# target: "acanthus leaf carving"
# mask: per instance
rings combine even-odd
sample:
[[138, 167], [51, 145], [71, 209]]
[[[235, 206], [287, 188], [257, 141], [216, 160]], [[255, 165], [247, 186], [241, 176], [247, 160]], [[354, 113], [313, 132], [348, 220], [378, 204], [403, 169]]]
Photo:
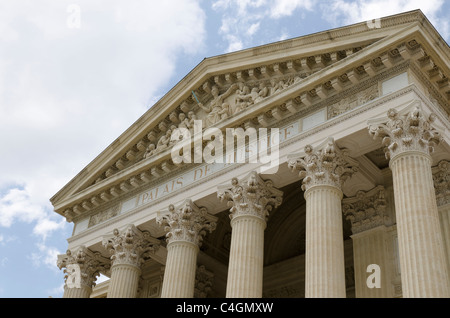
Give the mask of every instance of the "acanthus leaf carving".
[[64, 268], [66, 286], [72, 287], [78, 287], [73, 284], [75, 281], [81, 285], [87, 286], [91, 288], [95, 286], [95, 282], [100, 273], [109, 270], [110, 266], [109, 260], [101, 255], [99, 252], [93, 252], [84, 246], [81, 246], [74, 250], [67, 250], [65, 254], [58, 255], [57, 262], [58, 269]]
[[171, 205], [169, 207], [169, 213], [164, 214], [157, 216], [157, 222], [160, 226], [164, 226], [166, 232], [166, 238], [168, 243], [176, 241], [181, 241], [194, 243], [196, 245], [201, 246], [203, 238], [207, 232], [211, 232], [215, 230], [217, 222], [217, 217], [208, 214], [206, 208], [198, 207], [189, 199], [178, 207]]
[[385, 197], [385, 192], [384, 187], [380, 186], [368, 191], [358, 191], [354, 197], [343, 199], [342, 208], [345, 217], [351, 222], [353, 235], [382, 225], [386, 225], [390, 222], [390, 218], [386, 213], [386, 209], [387, 205]]
[[226, 200], [228, 205], [230, 208], [230, 218], [232, 219], [237, 216], [244, 215], [251, 215], [256, 216], [266, 221], [270, 212], [281, 204], [283, 192], [273, 187], [273, 183], [269, 180], [265, 181], [254, 171], [241, 180], [233, 178], [231, 182], [232, 187], [226, 186], [220, 186], [218, 190], [218, 198], [222, 201]]
[[160, 245], [160, 241], [152, 237], [148, 231], [141, 231], [133, 225], [127, 225], [122, 230], [116, 229], [113, 230], [113, 235], [104, 236], [102, 243], [104, 247], [108, 250], [111, 256], [111, 260], [112, 266], [122, 264], [126, 264], [140, 267], [145, 258], [156, 252]]
[[369, 133], [374, 139], [381, 138], [385, 153], [386, 159], [391, 159], [401, 153], [408, 151], [418, 151], [426, 154], [430, 154], [434, 151], [434, 147], [440, 143], [443, 137], [432, 125], [436, 118], [434, 113], [427, 115], [423, 112], [421, 108], [416, 104], [413, 109], [405, 113], [400, 113], [394, 109], [390, 109], [387, 113], [387, 118], [384, 123], [369, 125]]
[[195, 284], [194, 297], [197, 298], [206, 298], [210, 292], [211, 292], [214, 278], [214, 274], [206, 269], [204, 265], [201, 265], [197, 267], [195, 279]]
[[445, 160], [441, 160], [438, 165], [432, 168], [433, 178], [435, 190], [437, 205], [442, 206], [450, 203], [450, 161]]
[[325, 144], [315, 149], [310, 145], [305, 146], [304, 152], [300, 154], [295, 154], [288, 157], [288, 167], [293, 171], [299, 171], [299, 177], [303, 179], [302, 184], [302, 190], [305, 191], [313, 186], [320, 185], [329, 185], [341, 188], [345, 181], [358, 171], [358, 163], [353, 159], [349, 157], [346, 149], [340, 149], [335, 143], [334, 139], [330, 136]]

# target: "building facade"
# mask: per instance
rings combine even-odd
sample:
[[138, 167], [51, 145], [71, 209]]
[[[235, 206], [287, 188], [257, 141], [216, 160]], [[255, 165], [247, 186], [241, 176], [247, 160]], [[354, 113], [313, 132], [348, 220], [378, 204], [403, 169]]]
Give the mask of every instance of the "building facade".
[[[418, 10], [205, 59], [51, 199], [55, 211], [74, 224], [66, 253], [58, 256], [58, 267], [66, 272], [64, 297], [155, 298], [227, 297], [231, 298], [282, 297], [450, 297], [450, 49], [422, 12]], [[97, 285], [95, 281], [101, 273], [111, 279]]]

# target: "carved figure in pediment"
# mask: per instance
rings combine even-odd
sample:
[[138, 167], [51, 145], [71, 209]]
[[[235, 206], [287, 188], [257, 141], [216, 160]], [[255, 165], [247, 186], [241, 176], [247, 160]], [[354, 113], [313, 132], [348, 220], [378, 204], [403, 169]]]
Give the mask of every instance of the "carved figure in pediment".
[[155, 153], [156, 145], [154, 143], [150, 143], [152, 144], [149, 144], [144, 155], [144, 158], [148, 158], [154, 154]]
[[191, 134], [192, 136], [194, 132], [194, 124], [197, 119], [197, 117], [193, 111], [189, 111], [188, 113], [188, 117], [187, 126]]
[[271, 85], [270, 94], [273, 94], [278, 92], [288, 87], [289, 85], [283, 80], [278, 80], [278, 81], [275, 79], [271, 79]]
[[164, 135], [160, 137], [156, 146], [156, 148], [153, 154], [159, 153], [168, 148], [171, 144], [171, 136], [172, 130], [170, 129], [168, 129]]
[[189, 118], [186, 117], [185, 113], [181, 112], [179, 115], [180, 124], [179, 122], [178, 127], [178, 128], [182, 128], [189, 129], [190, 122]]
[[247, 107], [249, 103], [248, 98], [245, 98], [246, 95], [247, 97], [250, 93], [250, 88], [242, 82], [238, 83], [239, 87], [236, 91], [235, 103], [236, 105], [233, 114], [237, 113], [241, 111]]
[[228, 89], [225, 93], [221, 94], [219, 93], [219, 89], [215, 84], [211, 89], [211, 93], [213, 96], [213, 98], [208, 106], [204, 106], [202, 103], [198, 103], [198, 106], [204, 110], [207, 114], [206, 119], [206, 126], [208, 127], [213, 125], [222, 119], [227, 118], [230, 114], [230, 107], [229, 103], [225, 101], [226, 98], [236, 91], [237, 83], [233, 83]]
[[262, 81], [259, 85], [259, 89], [258, 96], [255, 100], [254, 103], [258, 102], [263, 99], [269, 95], [269, 89]]

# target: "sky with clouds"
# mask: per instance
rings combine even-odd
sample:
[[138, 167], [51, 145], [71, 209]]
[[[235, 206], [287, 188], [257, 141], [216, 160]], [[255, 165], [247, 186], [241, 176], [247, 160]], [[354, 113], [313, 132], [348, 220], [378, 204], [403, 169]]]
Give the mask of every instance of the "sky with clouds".
[[61, 297], [63, 292], [63, 273], [56, 267], [56, 256], [67, 250], [67, 238], [71, 236], [73, 225], [54, 213], [49, 199], [201, 61], [208, 57], [420, 8], [446, 41], [450, 44], [450, 1], [438, 0], [332, 0], [328, 1], [296, 0], [208, 0], [134, 1], [116, 0], [102, 1], [80, 0], [0, 0], [0, 298], [33, 298]]

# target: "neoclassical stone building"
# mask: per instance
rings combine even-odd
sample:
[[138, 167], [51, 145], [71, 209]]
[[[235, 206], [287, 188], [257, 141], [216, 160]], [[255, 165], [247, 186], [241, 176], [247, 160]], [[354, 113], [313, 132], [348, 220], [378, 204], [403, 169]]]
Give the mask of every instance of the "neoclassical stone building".
[[[404, 13], [205, 59], [51, 199], [55, 211], [74, 224], [66, 254], [58, 256], [58, 266], [67, 272], [64, 297], [138, 297], [142, 298], [189, 297], [449, 297], [450, 247], [450, 49], [420, 10]], [[217, 143], [231, 128], [249, 135], [244, 146], [232, 142], [223, 162], [218, 161], [225, 143]], [[261, 155], [263, 147], [271, 156], [272, 169]], [[101, 273], [111, 279], [99, 284], [94, 283]], [[257, 133], [257, 149], [251, 138], [252, 131]], [[236, 159], [247, 154], [246, 163]], [[182, 130], [191, 134], [173, 136]]]

